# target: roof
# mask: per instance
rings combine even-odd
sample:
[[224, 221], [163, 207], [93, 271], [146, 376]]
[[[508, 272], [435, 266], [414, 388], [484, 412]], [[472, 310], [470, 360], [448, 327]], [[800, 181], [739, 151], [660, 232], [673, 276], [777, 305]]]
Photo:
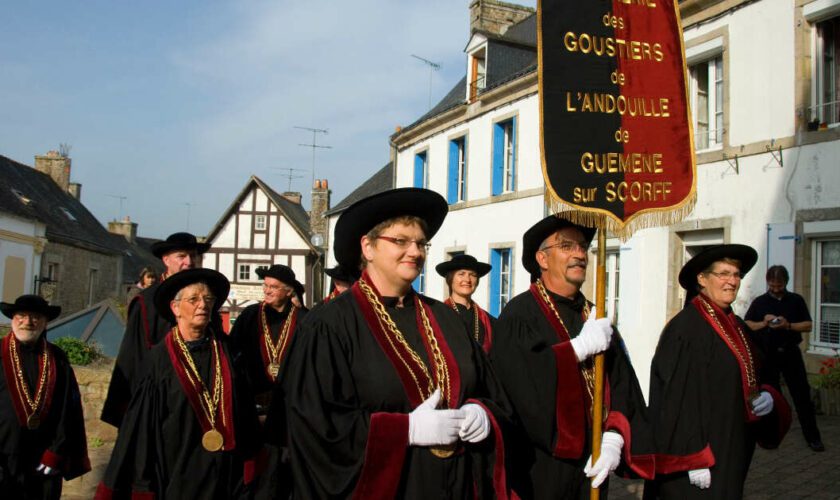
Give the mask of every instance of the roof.
[[[487, 38], [487, 65], [486, 86], [478, 92], [484, 93], [537, 70], [537, 48], [536, 13], [512, 26], [502, 35], [477, 30], [472, 34], [479, 33]], [[467, 74], [431, 109], [411, 124], [401, 130], [406, 131], [442, 113], [458, 106], [467, 104], [466, 98]]]
[[123, 263], [122, 274], [122, 283], [133, 283], [138, 281], [140, 273], [145, 267], [150, 267], [155, 268], [159, 274], [165, 270], [161, 260], [152, 253], [149, 247], [148, 241], [158, 241], [144, 238], [135, 238], [134, 243], [130, 243], [125, 237], [119, 234], [110, 233], [115, 247], [119, 248], [122, 254]]
[[221, 216], [216, 224], [208, 234], [206, 239], [209, 243], [218, 235], [228, 218], [236, 211], [247, 194], [255, 187], [263, 191], [270, 200], [275, 204], [290, 223], [312, 249], [317, 250], [310, 243], [311, 231], [308, 212], [298, 203], [294, 203], [275, 191], [257, 176], [252, 175], [246, 184], [230, 205]]
[[121, 250], [107, 230], [79, 200], [59, 187], [50, 176], [29, 166], [0, 155], [0, 211], [21, 217], [36, 220], [46, 224], [46, 240], [107, 254], [120, 254]]
[[331, 209], [325, 212], [325, 216], [335, 215], [340, 213], [357, 201], [393, 188], [393, 163], [389, 162], [338, 203]]
[[76, 338], [88, 344], [96, 343], [106, 356], [114, 357], [118, 354], [125, 326], [124, 320], [110, 300], [104, 300], [87, 308], [49, 323], [48, 328], [49, 335], [51, 340], [63, 337], [69, 337]]

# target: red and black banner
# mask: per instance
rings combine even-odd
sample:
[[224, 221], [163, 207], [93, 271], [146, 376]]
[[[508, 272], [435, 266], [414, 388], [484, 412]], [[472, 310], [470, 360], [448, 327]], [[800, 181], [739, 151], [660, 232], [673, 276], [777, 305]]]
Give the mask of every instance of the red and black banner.
[[694, 207], [696, 179], [690, 116], [687, 103], [686, 76], [681, 28], [676, 0], [586, 0], [578, 3], [565, 0], [539, 0], [538, 11], [539, 86], [543, 174], [556, 211], [577, 210], [577, 222], [584, 223], [603, 218], [611, 229], [627, 233], [631, 228], [627, 225], [634, 219], [633, 227], [645, 227], [671, 223], [681, 219]]

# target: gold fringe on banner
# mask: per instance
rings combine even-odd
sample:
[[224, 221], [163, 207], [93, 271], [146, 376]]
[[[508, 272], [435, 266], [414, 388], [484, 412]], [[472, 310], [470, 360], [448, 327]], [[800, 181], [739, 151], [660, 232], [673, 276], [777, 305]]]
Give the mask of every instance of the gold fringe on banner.
[[606, 230], [623, 242], [628, 240], [636, 231], [648, 228], [667, 226], [680, 222], [692, 212], [696, 203], [696, 190], [692, 189], [691, 193], [676, 206], [644, 210], [636, 214], [626, 221], [622, 221], [609, 212], [602, 210], [585, 210], [554, 197], [550, 189], [545, 192], [545, 203], [552, 214], [582, 226], [593, 227], [602, 230]]

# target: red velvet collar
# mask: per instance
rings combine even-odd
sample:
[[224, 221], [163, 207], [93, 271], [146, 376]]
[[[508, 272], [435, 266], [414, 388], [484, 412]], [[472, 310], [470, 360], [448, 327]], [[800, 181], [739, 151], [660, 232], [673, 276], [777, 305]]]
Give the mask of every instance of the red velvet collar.
[[[25, 397], [20, 391], [15, 381], [16, 377], [11, 350], [11, 339], [15, 333], [9, 332], [2, 340], [2, 351], [1, 358], [7, 386], [20, 427], [27, 428], [28, 408], [25, 401]], [[43, 400], [38, 411], [38, 417], [42, 423], [48, 418], [56, 382], [55, 352], [52, 345], [46, 342], [43, 334], [38, 341], [41, 351], [38, 355], [38, 372], [36, 380], [40, 380], [44, 353], [48, 351], [52, 361], [48, 365], [48, 372], [45, 380], [46, 386]], [[19, 346], [16, 345], [18, 352], [18, 356], [20, 356]], [[20, 382], [26, 383], [26, 380]]]

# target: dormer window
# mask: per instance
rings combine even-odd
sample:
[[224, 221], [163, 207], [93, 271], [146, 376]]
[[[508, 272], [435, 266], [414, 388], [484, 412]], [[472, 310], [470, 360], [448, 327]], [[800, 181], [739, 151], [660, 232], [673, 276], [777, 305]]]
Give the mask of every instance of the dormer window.
[[469, 79], [468, 77], [469, 86], [468, 91], [469, 101], [474, 101], [477, 97], [478, 93], [486, 87], [486, 57], [487, 49], [485, 45], [469, 54]]
[[67, 208], [63, 207], [58, 207], [61, 211], [68, 219], [72, 221], [76, 221], [77, 219], [76, 218]]
[[27, 197], [20, 191], [16, 189], [12, 188], [11, 190], [14, 195], [19, 199], [19, 201], [25, 205], [29, 205], [32, 201], [31, 199]]

